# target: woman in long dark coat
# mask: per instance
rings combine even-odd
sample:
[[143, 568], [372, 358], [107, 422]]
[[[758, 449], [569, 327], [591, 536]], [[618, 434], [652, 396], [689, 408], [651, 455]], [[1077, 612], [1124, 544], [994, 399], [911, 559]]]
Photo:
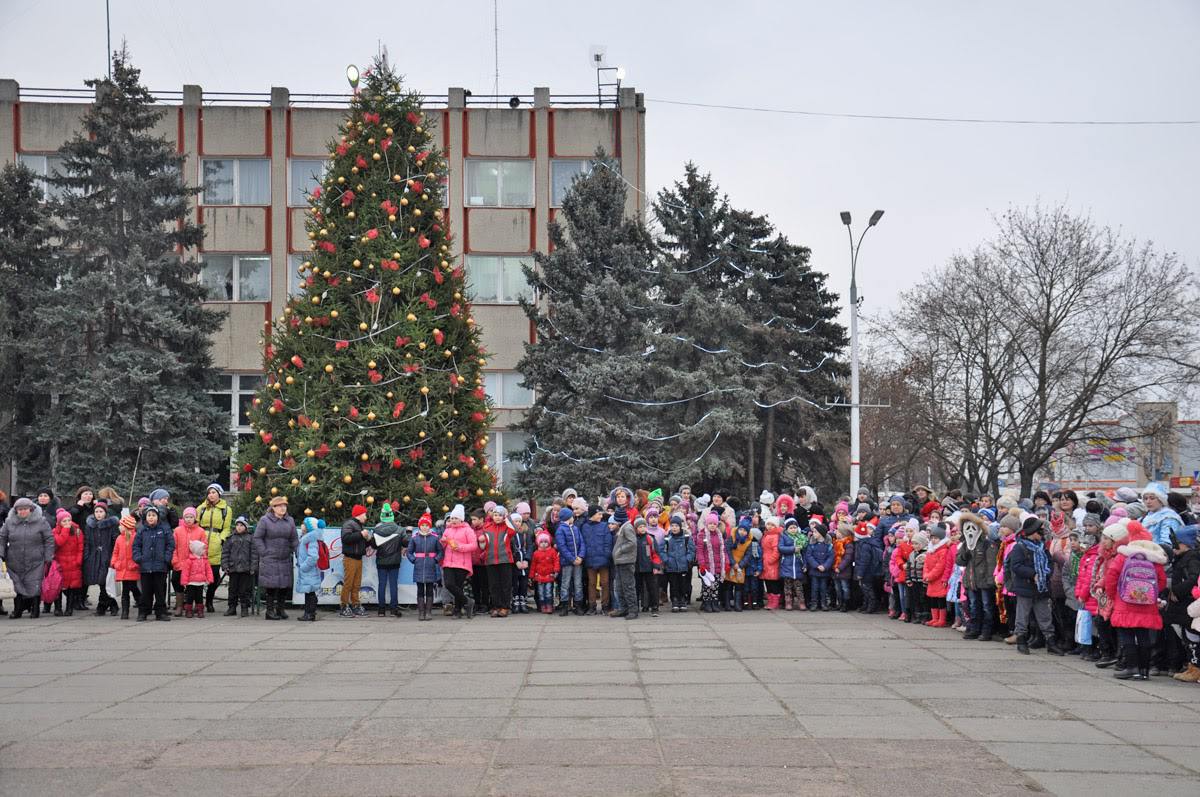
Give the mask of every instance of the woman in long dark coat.
[[97, 499], [93, 505], [93, 513], [86, 518], [84, 528], [84, 557], [83, 562], [84, 594], [91, 585], [99, 585], [99, 595], [96, 613], [99, 617], [108, 611], [115, 617], [119, 611], [116, 597], [108, 595], [106, 587], [107, 576], [116, 538], [119, 532], [119, 517], [111, 516], [105, 501]]
[[0, 559], [4, 560], [17, 593], [11, 619], [20, 619], [25, 609], [29, 609], [31, 619], [40, 616], [40, 601], [41, 587], [46, 565], [54, 558], [55, 546], [52, 530], [33, 501], [25, 497], [18, 499], [0, 531]]
[[269, 512], [258, 522], [254, 534], [254, 544], [259, 556], [259, 584], [266, 592], [267, 609], [265, 620], [282, 620], [288, 617], [284, 609], [285, 602], [292, 588], [293, 570], [293, 555], [299, 543], [296, 524], [289, 514], [286, 497], [278, 496], [271, 499]]

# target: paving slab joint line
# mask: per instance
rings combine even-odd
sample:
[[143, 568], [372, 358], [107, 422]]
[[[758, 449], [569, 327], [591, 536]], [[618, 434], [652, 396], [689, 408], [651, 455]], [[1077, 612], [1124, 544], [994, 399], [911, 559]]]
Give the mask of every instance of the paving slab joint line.
[[[517, 709], [521, 693], [526, 687], [530, 686], [529, 680], [533, 670], [533, 663], [545, 634], [547, 623], [543, 621], [538, 631], [538, 635], [530, 651], [525, 664], [525, 670], [522, 676], [521, 685], [509, 706], [508, 714], [502, 727], [502, 731], [517, 718]], [[490, 783], [498, 764], [498, 759], [503, 740], [494, 747], [488, 762], [475, 786], [475, 793], [484, 794], [488, 792], [484, 787], [486, 783]]]

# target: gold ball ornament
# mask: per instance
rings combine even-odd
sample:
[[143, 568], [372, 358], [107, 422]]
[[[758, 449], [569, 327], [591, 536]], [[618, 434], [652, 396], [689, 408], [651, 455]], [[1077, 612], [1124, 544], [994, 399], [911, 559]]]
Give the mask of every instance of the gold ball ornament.
[[327, 373], [332, 373], [334, 370], [334, 365], [332, 364], [326, 364], [324, 367], [324, 371]]
[[406, 320], [410, 322], [415, 322], [418, 318], [411, 312], [406, 315]]
[[319, 430], [320, 428], [320, 423], [316, 421], [313, 421], [312, 424], [311, 428], [314, 430]]
[[481, 496], [485, 493], [484, 492], [482, 488], [477, 488], [475, 492], [476, 497], [477, 496]]
[[343, 507], [343, 502], [339, 499], [334, 501], [334, 507], [339, 509]]
[[372, 359], [368, 363], [368, 367], [372, 369], [376, 368], [378, 366], [377, 365], [376, 361]]
[[342, 477], [342, 479], [343, 483], [348, 484], [352, 483], [352, 476], [348, 474], [347, 474]]
[[290, 375], [285, 378], [285, 383], [288, 385], [293, 385], [295, 381], [293, 376]]
[[259, 475], [266, 475], [267, 471], [267, 467], [260, 467], [259, 471]]
[[410, 503], [411, 499], [409, 495], [404, 495], [402, 499], [403, 503], [407, 504]]
[[419, 341], [421, 342], [418, 342], [418, 347], [420, 350], [424, 350], [427, 348], [427, 344], [423, 341]]
[[304, 510], [304, 514], [307, 516], [311, 516], [313, 512], [311, 508], [307, 507]]
[[367, 323], [365, 322], [360, 322], [359, 326], [359, 330], [366, 332], [369, 327]]
[[315, 450], [313, 449], [308, 449], [306, 452], [306, 456], [309, 458], [315, 458]]
[[418, 432], [418, 437], [423, 440], [426, 436], [426, 434], [423, 430]]
[[311, 483], [316, 483], [318, 478], [314, 475], [310, 475], [308, 478], [308, 482]]
[[277, 495], [278, 493], [278, 488], [276, 487], [271, 487], [270, 492], [271, 495]]
[[460, 477], [461, 473], [459, 469], [456, 468], [451, 471], [452, 476], [456, 477]]
[[293, 478], [290, 482], [293, 486], [299, 486], [301, 481], [297, 478]]
[[339, 311], [335, 310], [331, 310], [330, 313], [331, 318], [336, 319], [339, 317]]
[[346, 445], [344, 441], [339, 441], [337, 444], [337, 448], [340, 449], [345, 449]]
[[378, 161], [382, 159], [380, 153], [376, 152], [375, 154], [374, 152], [372, 157], [374, 161]]
[[429, 391], [429, 387], [427, 386], [423, 386], [419, 389], [423, 396], [424, 395], [428, 395]]
[[444, 480], [449, 478], [449, 473], [444, 470], [439, 473], [439, 477]]
[[369, 455], [366, 453], [362, 453], [360, 456], [361, 461], [365, 461], [364, 462], [369, 460]]
[[402, 197], [400, 201], [400, 205], [403, 206], [407, 206], [409, 203], [409, 201], [406, 197]]
[[355, 219], [356, 217], [356, 212], [354, 211], [350, 211], [346, 214], [349, 219]]
[[314, 305], [319, 305], [321, 300], [320, 295], [313, 295], [310, 302]]
[[401, 292], [400, 287], [396, 286], [392, 288], [392, 294], [395, 295], [399, 295]]
[[375, 503], [375, 499], [374, 496], [373, 496], [368, 495], [366, 499], [366, 503], [370, 505]]
[[368, 411], [367, 417], [366, 415], [368, 421], [374, 421], [377, 417], [375, 413], [373, 411], [369, 412]]

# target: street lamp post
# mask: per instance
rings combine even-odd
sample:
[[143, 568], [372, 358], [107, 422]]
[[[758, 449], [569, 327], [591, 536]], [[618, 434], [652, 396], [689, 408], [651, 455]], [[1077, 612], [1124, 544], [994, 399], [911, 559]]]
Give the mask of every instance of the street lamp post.
[[851, 268], [850, 295], [851, 398], [850, 407], [850, 494], [852, 501], [860, 486], [860, 388], [859, 383], [858, 322], [858, 297], [856, 277], [857, 257], [867, 230], [876, 225], [883, 216], [884, 210], [876, 210], [870, 217], [868, 225], [862, 232], [856, 243], [851, 227], [851, 214], [847, 211], [841, 211], [840, 217], [848, 232], [850, 244]]

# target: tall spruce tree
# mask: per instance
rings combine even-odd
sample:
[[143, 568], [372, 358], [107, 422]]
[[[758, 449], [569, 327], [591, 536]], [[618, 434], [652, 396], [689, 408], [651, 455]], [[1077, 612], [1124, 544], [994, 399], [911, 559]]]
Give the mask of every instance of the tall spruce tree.
[[206, 391], [216, 385], [210, 354], [210, 337], [221, 325], [221, 314], [204, 307], [196, 260], [187, 253], [202, 242], [202, 229], [189, 220], [189, 200], [195, 193], [183, 179], [184, 156], [155, 130], [166, 111], [157, 107], [125, 50], [113, 54], [112, 77], [86, 81], [98, 94], [82, 119], [82, 130], [62, 147], [62, 175], [50, 178], [62, 197], [50, 205], [60, 222], [59, 287], [39, 312], [50, 332], [34, 366], [49, 404], [37, 422], [34, 437], [50, 451], [50, 485], [69, 489], [80, 483], [128, 485], [137, 466], [135, 490], [158, 486], [194, 496], [228, 464], [229, 417], [217, 410]]
[[845, 344], [844, 331], [836, 323], [835, 297], [824, 289], [824, 276], [810, 269], [808, 248], [794, 245], [777, 232], [765, 216], [733, 208], [708, 175], [688, 163], [683, 180], [660, 192], [653, 209], [663, 228], [660, 243], [671, 277], [667, 295], [676, 298], [664, 308], [664, 336], [673, 343], [672, 356], [679, 381], [696, 380], [715, 389], [695, 401], [669, 408], [680, 424], [694, 423], [701, 417], [715, 422], [722, 433], [719, 444], [702, 454], [694, 480], [700, 488], [729, 487], [753, 501], [761, 489], [774, 489], [786, 479], [807, 479], [827, 471], [832, 462], [830, 434], [836, 439], [839, 420], [823, 407], [827, 399], [841, 393], [835, 379], [843, 371], [836, 358]]
[[447, 167], [432, 142], [418, 94], [405, 91], [387, 60], [379, 59], [366, 71], [334, 142], [323, 184], [311, 194], [307, 230], [313, 249], [301, 267], [304, 292], [290, 300], [265, 346], [268, 381], [255, 398], [250, 418], [257, 435], [240, 450], [240, 478], [246, 501], [261, 505], [277, 494], [289, 496], [294, 510], [344, 520], [355, 503], [399, 502], [400, 516], [414, 523], [427, 507], [438, 513], [497, 494], [495, 476], [484, 456], [491, 413], [482, 382], [483, 353], [466, 292], [463, 269], [450, 263], [450, 237], [442, 209], [441, 186]]
[[535, 401], [521, 427], [530, 434], [525, 470], [518, 476], [518, 485], [536, 495], [551, 495], [571, 484], [584, 495], [595, 495], [611, 487], [615, 478], [642, 485], [655, 484], [675, 459], [663, 442], [655, 439], [678, 431], [664, 431], [658, 420], [658, 408], [646, 405], [662, 400], [661, 384], [669, 365], [662, 365], [656, 345], [658, 308], [654, 298], [662, 292], [652, 239], [640, 221], [625, 215], [626, 187], [615, 166], [601, 149], [590, 173], [576, 178], [549, 230], [552, 252], [535, 254], [536, 269], [525, 266], [524, 273], [539, 300], [521, 304], [536, 327], [536, 342], [528, 344], [518, 366], [526, 386], [535, 391]]
[[44, 194], [35, 174], [22, 164], [8, 164], [0, 172], [0, 462], [15, 466], [23, 484], [33, 487], [29, 477], [44, 477], [46, 466], [44, 450], [34, 442], [31, 435], [42, 399], [30, 386], [35, 377], [28, 366], [39, 359], [39, 351], [44, 345], [41, 311], [47, 304], [56, 279], [51, 240], [54, 230], [50, 218], [43, 208]]

